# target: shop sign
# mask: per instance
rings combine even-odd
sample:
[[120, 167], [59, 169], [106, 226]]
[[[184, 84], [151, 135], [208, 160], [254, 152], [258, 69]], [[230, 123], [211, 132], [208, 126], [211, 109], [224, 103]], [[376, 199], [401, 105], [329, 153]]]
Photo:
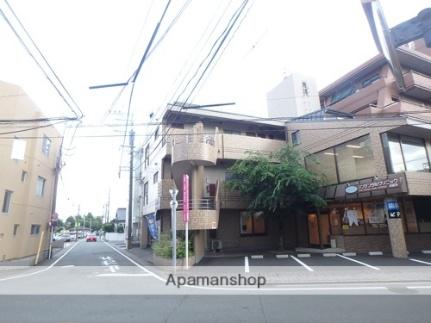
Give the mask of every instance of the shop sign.
[[397, 200], [386, 200], [386, 207], [388, 212], [389, 218], [400, 218], [401, 214], [400, 212], [400, 208], [398, 203]]
[[358, 191], [358, 187], [354, 185], [350, 185], [352, 186], [348, 186], [345, 188], [345, 192], [349, 194], [352, 194], [357, 192]]
[[388, 179], [380, 180], [369, 183], [364, 184], [360, 184], [358, 190], [359, 193], [386, 189], [399, 187], [399, 178], [391, 178], [393, 179]]

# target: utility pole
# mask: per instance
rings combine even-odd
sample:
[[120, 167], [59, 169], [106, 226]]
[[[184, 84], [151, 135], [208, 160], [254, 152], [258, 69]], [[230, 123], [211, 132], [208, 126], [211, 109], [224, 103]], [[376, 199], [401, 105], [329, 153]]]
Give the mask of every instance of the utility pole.
[[130, 160], [129, 181], [129, 190], [128, 211], [128, 222], [127, 243], [127, 249], [131, 249], [132, 245], [132, 224], [133, 192], [133, 173], [134, 145], [135, 132], [132, 128], [130, 131], [129, 141], [130, 149]]

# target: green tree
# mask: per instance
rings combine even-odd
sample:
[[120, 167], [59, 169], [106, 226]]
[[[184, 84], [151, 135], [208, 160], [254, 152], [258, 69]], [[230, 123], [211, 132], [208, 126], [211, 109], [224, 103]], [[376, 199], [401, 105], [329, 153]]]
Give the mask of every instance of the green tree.
[[112, 223], [106, 223], [104, 224], [103, 224], [102, 228], [104, 232], [114, 232], [114, 224]]
[[69, 230], [70, 229], [75, 228], [75, 218], [72, 216], [70, 216], [66, 219], [65, 224], [65, 228]]
[[319, 188], [323, 182], [320, 177], [308, 171], [301, 162], [301, 155], [297, 150], [289, 146], [285, 146], [279, 151], [269, 155], [257, 154], [250, 154], [247, 159], [237, 161], [230, 169], [233, 174], [233, 178], [226, 183], [230, 189], [238, 190], [245, 195], [251, 198], [249, 210], [263, 211], [267, 214], [278, 216], [281, 224], [281, 216], [305, 213], [304, 211], [311, 206], [318, 208], [326, 206], [325, 200], [319, 194]]

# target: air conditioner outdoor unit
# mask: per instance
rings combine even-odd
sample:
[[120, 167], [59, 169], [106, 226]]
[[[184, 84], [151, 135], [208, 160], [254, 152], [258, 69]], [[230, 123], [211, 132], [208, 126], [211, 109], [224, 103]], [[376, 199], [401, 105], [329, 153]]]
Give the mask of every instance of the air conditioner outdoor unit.
[[218, 251], [222, 250], [222, 241], [220, 240], [211, 240], [211, 250], [214, 251]]

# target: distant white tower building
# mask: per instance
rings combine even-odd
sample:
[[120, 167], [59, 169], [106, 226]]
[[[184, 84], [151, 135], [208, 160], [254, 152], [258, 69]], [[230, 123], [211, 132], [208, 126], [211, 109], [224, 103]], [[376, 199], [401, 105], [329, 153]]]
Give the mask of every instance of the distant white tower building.
[[315, 80], [313, 78], [294, 73], [284, 78], [277, 86], [267, 93], [267, 103], [268, 115], [270, 118], [283, 117], [294, 118], [320, 109], [319, 97]]

